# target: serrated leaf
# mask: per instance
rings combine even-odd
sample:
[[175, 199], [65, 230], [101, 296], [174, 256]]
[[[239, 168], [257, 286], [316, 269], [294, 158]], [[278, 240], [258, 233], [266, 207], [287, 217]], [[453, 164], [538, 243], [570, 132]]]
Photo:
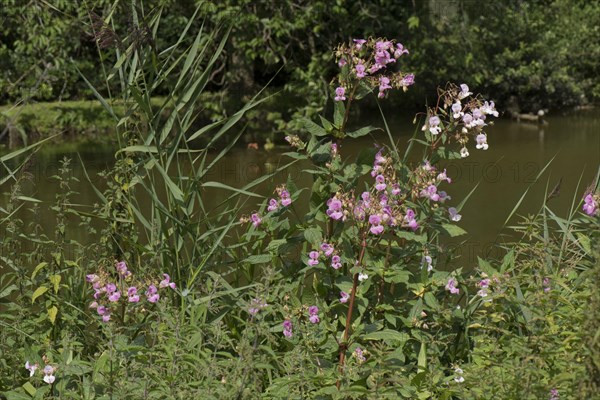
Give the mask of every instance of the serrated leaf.
[[314, 246], [318, 246], [322, 241], [322, 235], [321, 231], [317, 228], [309, 228], [304, 231], [304, 236], [307, 241], [308, 242]]
[[342, 101], [336, 101], [334, 105], [334, 123], [336, 127], [341, 129], [342, 124], [344, 119], [345, 111], [345, 103]]
[[452, 237], [455, 237], [463, 235], [467, 233], [465, 230], [456, 225], [448, 224], [442, 224], [442, 228]]
[[55, 322], [56, 318], [58, 311], [58, 310], [56, 306], [53, 306], [47, 310], [49, 319], [53, 325]]
[[287, 243], [287, 240], [285, 239], [275, 239], [268, 243], [266, 250], [272, 252], [277, 252], [279, 248]]
[[325, 136], [327, 135], [327, 131], [325, 129], [314, 122], [307, 118], [301, 118], [300, 121], [302, 125], [311, 135], [316, 136]]
[[41, 262], [35, 267], [32, 273], [31, 278], [33, 280], [39, 271], [48, 265], [48, 263], [46, 262]]
[[269, 254], [262, 254], [260, 255], [253, 255], [245, 259], [244, 262], [247, 262], [251, 264], [255, 264], [268, 263], [272, 261], [272, 256]]
[[427, 239], [426, 235], [419, 235], [412, 232], [404, 231], [398, 231], [396, 233], [398, 237], [403, 238], [410, 241], [415, 241], [419, 243], [424, 244], [426, 243]]
[[356, 138], [364, 136], [376, 130], [381, 129], [371, 126], [367, 126], [351, 132], [348, 132], [346, 135], [347, 137]]
[[32, 305], [38, 297], [45, 293], [48, 289], [47, 287], [43, 286], [41, 286], [36, 289], [32, 295]]
[[404, 332], [400, 332], [389, 329], [384, 330], [370, 333], [363, 336], [363, 340], [383, 340], [387, 342], [399, 342], [404, 343], [409, 340], [409, 336]]

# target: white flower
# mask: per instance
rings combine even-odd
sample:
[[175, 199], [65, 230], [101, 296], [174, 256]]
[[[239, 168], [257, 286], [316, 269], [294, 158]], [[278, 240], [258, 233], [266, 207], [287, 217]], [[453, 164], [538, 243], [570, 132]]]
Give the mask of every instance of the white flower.
[[358, 280], [362, 282], [363, 281], [367, 279], [368, 279], [368, 275], [363, 273], [359, 273], [358, 278]]
[[469, 153], [466, 147], [464, 147], [460, 150], [460, 154], [462, 158], [465, 158], [469, 156]]
[[32, 377], [33, 376], [35, 372], [38, 367], [38, 364], [30, 364], [29, 361], [26, 361], [25, 368], [29, 370], [30, 372], [30, 377]]
[[454, 382], [460, 383], [464, 382], [464, 377], [462, 376], [463, 372], [462, 368], [456, 367], [454, 371], [456, 375], [454, 379], [456, 381]]
[[49, 365], [46, 365], [43, 370], [44, 374], [45, 375], [43, 379], [47, 384], [51, 384], [55, 381], [55, 377], [53, 374], [55, 370], [55, 368]]
[[482, 289], [478, 291], [477, 294], [478, 295], [481, 297], [486, 297], [488, 294], [486, 289]]
[[460, 85], [461, 91], [458, 96], [459, 96], [459, 99], [463, 99], [472, 94], [473, 93], [469, 91], [469, 87], [466, 84], [462, 84]]
[[426, 265], [427, 265], [427, 271], [429, 272], [433, 269], [432, 262], [432, 258], [428, 255], [426, 255], [422, 257], [422, 267]]
[[478, 134], [476, 138], [477, 143], [476, 148], [479, 149], [487, 150], [489, 147], [487, 143], [487, 136], [484, 134]]
[[457, 222], [461, 220], [462, 216], [459, 214], [458, 213], [457, 209], [453, 207], [450, 207], [448, 210], [450, 217], [452, 221]]

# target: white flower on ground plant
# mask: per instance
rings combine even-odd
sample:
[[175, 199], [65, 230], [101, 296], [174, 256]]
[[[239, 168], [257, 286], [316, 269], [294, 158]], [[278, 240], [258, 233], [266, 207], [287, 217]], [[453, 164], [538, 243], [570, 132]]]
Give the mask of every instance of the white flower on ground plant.
[[48, 384], [52, 384], [55, 380], [55, 376], [53, 375], [55, 371], [55, 368], [50, 365], [46, 365], [43, 370], [44, 376], [43, 380]]
[[29, 370], [30, 374], [30, 378], [31, 377], [33, 376], [35, 372], [38, 367], [38, 365], [37, 363], [33, 364], [30, 364], [29, 361], [26, 361], [25, 368]]

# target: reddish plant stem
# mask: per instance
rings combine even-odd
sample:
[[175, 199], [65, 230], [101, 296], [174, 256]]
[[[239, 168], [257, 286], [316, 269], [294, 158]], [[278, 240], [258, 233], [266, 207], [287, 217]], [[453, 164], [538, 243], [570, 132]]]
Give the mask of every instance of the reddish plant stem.
[[[348, 347], [347, 341], [348, 341], [349, 334], [354, 305], [355, 298], [358, 284], [358, 279], [359, 273], [355, 272], [353, 279], [353, 285], [350, 300], [349, 306], [346, 319], [346, 323], [342, 341], [339, 346], [339, 370], [342, 374], [344, 366], [346, 351]], [[363, 234], [361, 245], [361, 250], [359, 256], [358, 262], [358, 266], [362, 265], [362, 261], [365, 253], [366, 245], [366, 234]], [[337, 388], [339, 389], [341, 382], [339, 379], [336, 383]]]

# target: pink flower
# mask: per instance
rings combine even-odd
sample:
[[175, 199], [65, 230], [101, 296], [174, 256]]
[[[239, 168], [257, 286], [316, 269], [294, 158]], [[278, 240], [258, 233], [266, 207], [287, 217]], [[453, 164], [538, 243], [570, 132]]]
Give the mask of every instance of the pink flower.
[[320, 322], [320, 320], [318, 316], [318, 311], [319, 311], [317, 306], [312, 306], [310, 307], [309, 308], [309, 319], [311, 323], [315, 324]]
[[262, 220], [259, 214], [257, 213], [255, 213], [251, 215], [251, 220], [254, 227], [258, 227], [261, 224]]
[[356, 65], [355, 69], [357, 78], [361, 79], [365, 77], [366, 73], [365, 72], [365, 66], [361, 63], [360, 63]]
[[400, 82], [400, 85], [406, 90], [408, 86], [410, 86], [414, 84], [414, 74], [409, 74], [405, 76], [404, 76]]
[[339, 220], [343, 218], [344, 215], [342, 209], [342, 202], [338, 199], [334, 197], [327, 201], [328, 209], [326, 213], [329, 217], [335, 220]]
[[340, 86], [335, 89], [335, 93], [336, 95], [334, 99], [336, 101], [342, 101], [346, 100], [345, 93], [345, 88], [341, 86]]
[[120, 276], [125, 277], [129, 275], [130, 275], [125, 262], [123, 261], [117, 262], [116, 269]]
[[377, 191], [383, 191], [387, 187], [384, 176], [380, 174], [375, 177], [376, 183], [375, 187]]
[[113, 292], [108, 298], [108, 300], [112, 302], [116, 302], [120, 299], [121, 295], [122, 294], [118, 291]]
[[340, 303], [346, 303], [348, 300], [350, 296], [349, 294], [343, 291], [341, 291], [340, 294]]
[[409, 52], [401, 43], [397, 43], [397, 47], [394, 53], [394, 57], [397, 58], [398, 58], [404, 54], [409, 54]]
[[362, 39], [353, 39], [353, 41], [357, 50], [361, 50], [362, 47], [365, 42], [366, 44], [366, 40]]
[[292, 323], [291, 321], [286, 319], [283, 323], [283, 328], [284, 326], [283, 332], [284, 336], [289, 337], [287, 338], [292, 337], [293, 334], [292, 329]]
[[128, 290], [127, 295], [128, 293], [128, 301], [134, 303], [135, 303], [139, 302], [140, 298], [140, 297], [137, 293], [137, 288], [135, 287], [130, 287]]
[[598, 209], [598, 203], [595, 201], [594, 196], [590, 193], [588, 193], [585, 197], [584, 199], [583, 210], [587, 215], [591, 216], [595, 215], [595, 214]]
[[279, 206], [279, 202], [275, 199], [273, 199], [273, 198], [269, 200], [269, 206], [267, 207], [267, 211], [273, 211], [277, 210]]
[[281, 202], [282, 205], [286, 207], [290, 205], [292, 201], [290, 195], [290, 193], [286, 190], [282, 190], [280, 194]]
[[320, 247], [326, 257], [330, 257], [333, 253], [334, 251], [334, 247], [330, 244], [326, 243], [322, 243]]
[[447, 283], [445, 287], [446, 290], [450, 291], [451, 294], [457, 294], [459, 293], [459, 289], [455, 286], [458, 284], [456, 280], [453, 278], [449, 278]]
[[176, 288], [176, 284], [174, 282], [170, 282], [170, 277], [168, 274], [164, 273], [163, 274], [164, 279], [159, 283], [159, 287], [161, 288], [170, 287], [171, 289], [175, 289]]
[[309, 254], [309, 259], [306, 263], [310, 266], [314, 266], [318, 264], [319, 262], [319, 255], [320, 255], [318, 251], [311, 251]]
[[159, 299], [160, 297], [158, 293], [156, 292], [158, 291], [156, 287], [154, 285], [150, 285], [147, 290], [146, 293], [147, 300], [152, 303], [156, 303]]
[[414, 211], [409, 208], [409, 210], [408, 208], [404, 217], [404, 221], [407, 225], [410, 228], [414, 231], [418, 228], [418, 224], [415, 218], [415, 214]]
[[332, 258], [332, 265], [331, 263], [332, 268], [336, 269], [336, 270], [342, 267], [340, 255], [334, 255]]

